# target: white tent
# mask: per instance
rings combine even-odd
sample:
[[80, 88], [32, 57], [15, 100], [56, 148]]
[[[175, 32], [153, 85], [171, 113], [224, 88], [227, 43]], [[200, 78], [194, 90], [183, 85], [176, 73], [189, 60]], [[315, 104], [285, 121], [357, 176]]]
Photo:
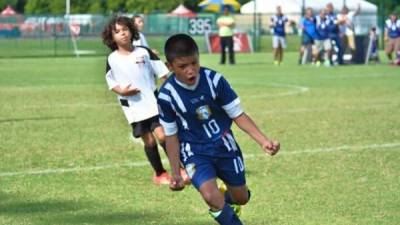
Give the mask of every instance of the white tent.
[[[276, 7], [280, 5], [282, 8], [283, 13], [288, 14], [297, 14], [301, 13], [301, 8], [302, 7], [297, 4], [296, 0], [287, 0], [283, 1], [279, 0], [256, 0], [256, 12], [259, 13], [270, 14], [274, 14], [276, 11]], [[254, 1], [252, 1], [245, 4], [241, 7], [240, 12], [244, 14], [253, 13], [254, 13]]]
[[[318, 11], [326, 7], [326, 4], [331, 3], [335, 6], [335, 11], [340, 11], [343, 6], [344, 1], [350, 10], [356, 10], [359, 4], [363, 13], [377, 13], [377, 6], [364, 0], [304, 0], [305, 7], [310, 7], [314, 9], [314, 11]], [[289, 14], [296, 13], [301, 13], [303, 0], [287, 0], [283, 1], [277, 0], [256, 0], [256, 12], [259, 13], [271, 14], [276, 12], [276, 8], [279, 4], [282, 8], [283, 13]], [[254, 0], [247, 3], [242, 6], [240, 12], [244, 14], [254, 13]]]

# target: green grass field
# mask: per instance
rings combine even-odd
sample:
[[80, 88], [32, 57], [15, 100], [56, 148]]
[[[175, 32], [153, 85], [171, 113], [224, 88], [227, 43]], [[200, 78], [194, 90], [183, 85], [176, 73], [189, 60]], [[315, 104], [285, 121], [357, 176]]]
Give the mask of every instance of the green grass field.
[[[286, 63], [280, 67], [272, 66], [271, 54], [238, 55], [236, 66], [218, 66], [218, 55], [201, 55], [202, 64], [222, 72], [240, 96], [245, 109], [265, 132], [282, 143], [281, 152], [274, 157], [265, 156], [257, 145], [247, 136], [235, 127], [236, 136], [245, 155], [248, 185], [252, 191], [252, 199], [243, 209], [241, 217], [246, 225], [273, 225], [317, 225], [325, 224], [344, 225], [394, 225], [400, 223], [400, 68], [385, 65], [329, 67], [296, 66], [296, 54], [288, 53]], [[0, 59], [0, 224], [9, 225], [25, 224], [34, 225], [58, 224], [63, 225], [86, 224], [194, 225], [215, 224], [207, 211], [207, 207], [195, 189], [190, 186], [181, 192], [171, 192], [166, 186], [158, 187], [151, 182], [152, 171], [146, 161], [142, 146], [130, 139], [130, 127], [126, 122], [114, 94], [107, 90], [104, 77], [105, 57], [61, 58]]]

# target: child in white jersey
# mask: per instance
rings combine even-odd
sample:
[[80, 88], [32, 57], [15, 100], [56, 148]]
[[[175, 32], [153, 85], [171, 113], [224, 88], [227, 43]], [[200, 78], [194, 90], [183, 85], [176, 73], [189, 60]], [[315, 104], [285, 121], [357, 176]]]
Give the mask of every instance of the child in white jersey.
[[159, 123], [156, 96], [156, 88], [154, 79], [154, 75], [161, 79], [165, 79], [169, 71], [163, 62], [150, 50], [146, 48], [132, 45], [132, 41], [139, 38], [138, 32], [130, 18], [126, 17], [113, 17], [105, 28], [102, 34], [103, 42], [112, 51], [108, 57], [106, 71], [106, 79], [109, 89], [116, 93], [126, 118], [133, 129], [133, 137], [142, 139], [146, 155], [155, 172], [153, 178], [154, 184], [169, 184], [170, 176], [163, 167], [157, 145], [157, 140], [164, 147], [165, 137], [164, 132]]

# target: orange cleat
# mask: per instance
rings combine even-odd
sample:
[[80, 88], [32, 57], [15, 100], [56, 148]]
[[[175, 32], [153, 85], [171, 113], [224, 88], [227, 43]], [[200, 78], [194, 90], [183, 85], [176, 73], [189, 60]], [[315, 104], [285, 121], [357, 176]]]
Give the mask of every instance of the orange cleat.
[[166, 172], [163, 173], [158, 176], [154, 175], [153, 178], [153, 180], [154, 184], [159, 185], [169, 185], [171, 179], [170, 175]]

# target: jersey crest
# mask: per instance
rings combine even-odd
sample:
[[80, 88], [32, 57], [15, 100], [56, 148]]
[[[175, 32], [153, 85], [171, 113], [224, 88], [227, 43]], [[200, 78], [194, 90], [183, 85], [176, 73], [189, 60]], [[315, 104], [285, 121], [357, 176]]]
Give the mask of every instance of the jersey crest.
[[211, 117], [212, 113], [210, 107], [207, 105], [203, 105], [205, 106], [201, 106], [196, 109], [197, 118], [200, 120], [207, 120]]

